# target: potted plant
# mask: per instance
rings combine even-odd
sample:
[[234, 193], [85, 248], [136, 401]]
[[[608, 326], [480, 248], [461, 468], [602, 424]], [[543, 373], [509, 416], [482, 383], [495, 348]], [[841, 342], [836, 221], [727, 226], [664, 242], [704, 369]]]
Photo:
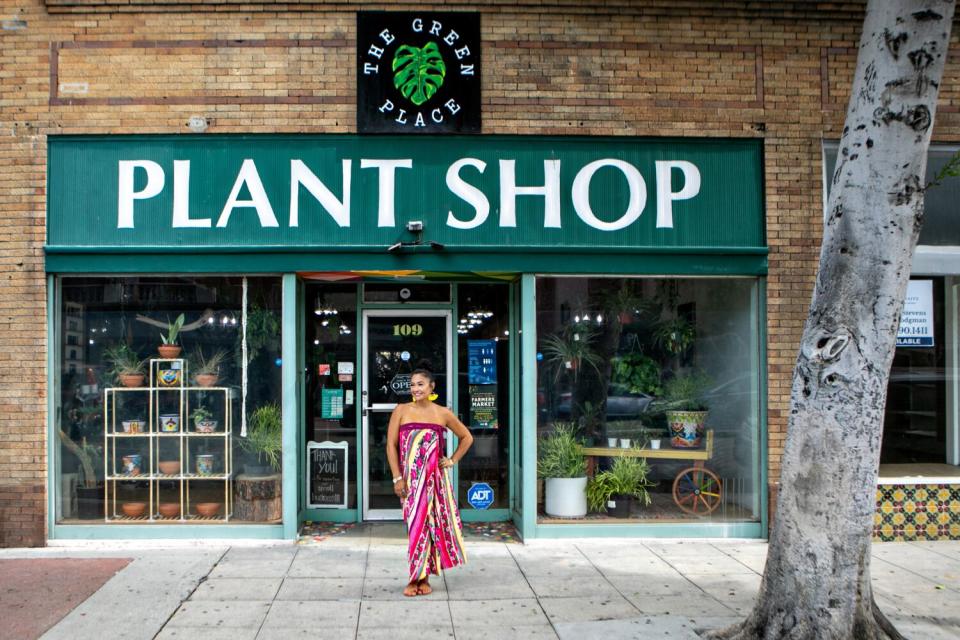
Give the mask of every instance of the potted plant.
[[681, 318], [674, 318], [660, 323], [654, 332], [654, 342], [668, 353], [677, 356], [686, 352], [692, 345], [695, 339], [695, 330], [692, 324]]
[[201, 407], [192, 411], [192, 418], [194, 422], [196, 432], [201, 433], [211, 433], [215, 432], [218, 424], [216, 420], [212, 420], [212, 412], [205, 408]]
[[710, 378], [701, 372], [680, 373], [665, 383], [663, 396], [665, 412], [672, 446], [676, 448], [695, 448], [700, 446], [704, 431], [704, 425], [707, 418], [708, 408], [701, 396], [710, 383]]
[[599, 374], [603, 360], [592, 344], [598, 333], [595, 329], [585, 326], [566, 329], [558, 333], [548, 335], [543, 338], [540, 349], [546, 361], [557, 367], [557, 378], [562, 370], [567, 369], [571, 370], [576, 377], [583, 366], [590, 366]]
[[556, 423], [552, 433], [538, 441], [538, 477], [545, 479], [545, 510], [548, 516], [569, 517], [582, 517], [586, 515], [587, 509], [585, 488], [587, 483], [584, 448], [573, 424], [567, 423]]
[[104, 488], [97, 475], [97, 469], [102, 468], [100, 452], [84, 438], [80, 443], [74, 442], [63, 430], [59, 428], [60, 439], [64, 446], [76, 456], [80, 464], [78, 482], [76, 490], [77, 498], [77, 517], [81, 519], [96, 519], [104, 517]]
[[166, 334], [161, 334], [162, 343], [158, 348], [158, 352], [162, 359], [174, 359], [178, 357], [181, 351], [181, 346], [176, 344], [176, 340], [185, 320], [185, 316], [181, 313], [173, 323], [168, 323]]
[[282, 439], [282, 416], [280, 406], [276, 403], [270, 403], [258, 408], [250, 415], [248, 427], [247, 437], [238, 439], [242, 449], [256, 456], [258, 465], [245, 465], [245, 472], [251, 475], [266, 475], [281, 468]]
[[658, 397], [662, 393], [661, 378], [661, 367], [655, 360], [639, 351], [631, 351], [612, 359], [612, 369], [611, 383], [624, 386], [628, 393], [635, 394], [647, 394]]
[[112, 375], [123, 387], [140, 387], [145, 380], [146, 360], [140, 359], [137, 353], [124, 343], [121, 343], [105, 350], [104, 355], [105, 360], [111, 364], [108, 374]]
[[591, 511], [600, 512], [606, 510], [611, 517], [628, 518], [635, 502], [639, 501], [646, 505], [650, 505], [651, 499], [647, 488], [654, 485], [648, 478], [650, 467], [645, 458], [620, 456], [616, 458], [609, 469], [597, 473], [587, 484], [586, 493], [588, 504]]
[[193, 374], [193, 378], [197, 385], [203, 387], [209, 387], [214, 385], [218, 382], [220, 369], [227, 357], [227, 352], [221, 349], [214, 352], [209, 358], [204, 355], [202, 347], [192, 354], [190, 368]]

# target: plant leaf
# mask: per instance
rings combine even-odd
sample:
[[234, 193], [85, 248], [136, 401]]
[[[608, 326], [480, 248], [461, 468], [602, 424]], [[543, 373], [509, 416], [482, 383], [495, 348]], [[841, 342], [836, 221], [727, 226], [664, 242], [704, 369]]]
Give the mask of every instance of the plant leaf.
[[410, 100], [413, 104], [418, 106], [426, 102], [437, 92], [444, 82], [446, 70], [444, 62], [436, 42], [429, 42], [422, 48], [403, 45], [397, 49], [392, 64], [392, 68], [394, 72], [394, 85], [404, 97]]

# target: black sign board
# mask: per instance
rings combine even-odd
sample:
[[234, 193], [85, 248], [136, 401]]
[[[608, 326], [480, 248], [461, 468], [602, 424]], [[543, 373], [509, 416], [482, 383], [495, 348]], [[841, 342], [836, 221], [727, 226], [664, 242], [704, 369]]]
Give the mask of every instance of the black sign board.
[[349, 447], [347, 442], [309, 442], [307, 448], [307, 482], [308, 508], [347, 508], [348, 455]]
[[425, 134], [448, 133], [479, 133], [481, 128], [481, 62], [480, 17], [477, 13], [415, 12], [358, 12], [357, 17], [357, 125], [360, 133], [402, 133]]

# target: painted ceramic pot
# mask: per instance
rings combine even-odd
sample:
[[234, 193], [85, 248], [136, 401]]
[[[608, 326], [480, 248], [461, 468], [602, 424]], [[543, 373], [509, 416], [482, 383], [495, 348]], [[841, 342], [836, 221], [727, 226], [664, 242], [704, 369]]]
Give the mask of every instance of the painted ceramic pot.
[[122, 422], [123, 433], [136, 434], [142, 433], [144, 429], [144, 425], [142, 420], [126, 420]]
[[176, 386], [180, 383], [181, 377], [181, 371], [177, 369], [166, 369], [159, 371], [158, 379], [161, 386]]
[[142, 465], [142, 456], [139, 454], [129, 454], [122, 457], [122, 471], [125, 475], [136, 476], [141, 475]]
[[159, 416], [159, 428], [162, 433], [173, 433], [179, 431], [179, 426], [180, 416], [177, 414], [165, 414]]
[[211, 433], [216, 432], [218, 423], [218, 421], [214, 420], [202, 420], [195, 423], [195, 429], [197, 433]]
[[215, 457], [213, 454], [201, 454], [196, 457], [196, 472], [200, 475], [209, 475], [213, 473]]
[[670, 433], [670, 445], [676, 448], [696, 448], [700, 446], [704, 432], [704, 425], [707, 415], [707, 411], [667, 411], [666, 416]]

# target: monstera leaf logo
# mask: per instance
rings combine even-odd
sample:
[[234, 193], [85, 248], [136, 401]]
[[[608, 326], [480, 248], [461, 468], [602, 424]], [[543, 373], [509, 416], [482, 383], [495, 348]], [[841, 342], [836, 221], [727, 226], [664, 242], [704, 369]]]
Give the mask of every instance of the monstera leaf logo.
[[393, 59], [392, 68], [394, 72], [394, 85], [404, 97], [410, 100], [414, 105], [419, 106], [431, 98], [443, 84], [446, 70], [444, 62], [436, 43], [430, 42], [421, 48], [403, 45], [398, 48]]

